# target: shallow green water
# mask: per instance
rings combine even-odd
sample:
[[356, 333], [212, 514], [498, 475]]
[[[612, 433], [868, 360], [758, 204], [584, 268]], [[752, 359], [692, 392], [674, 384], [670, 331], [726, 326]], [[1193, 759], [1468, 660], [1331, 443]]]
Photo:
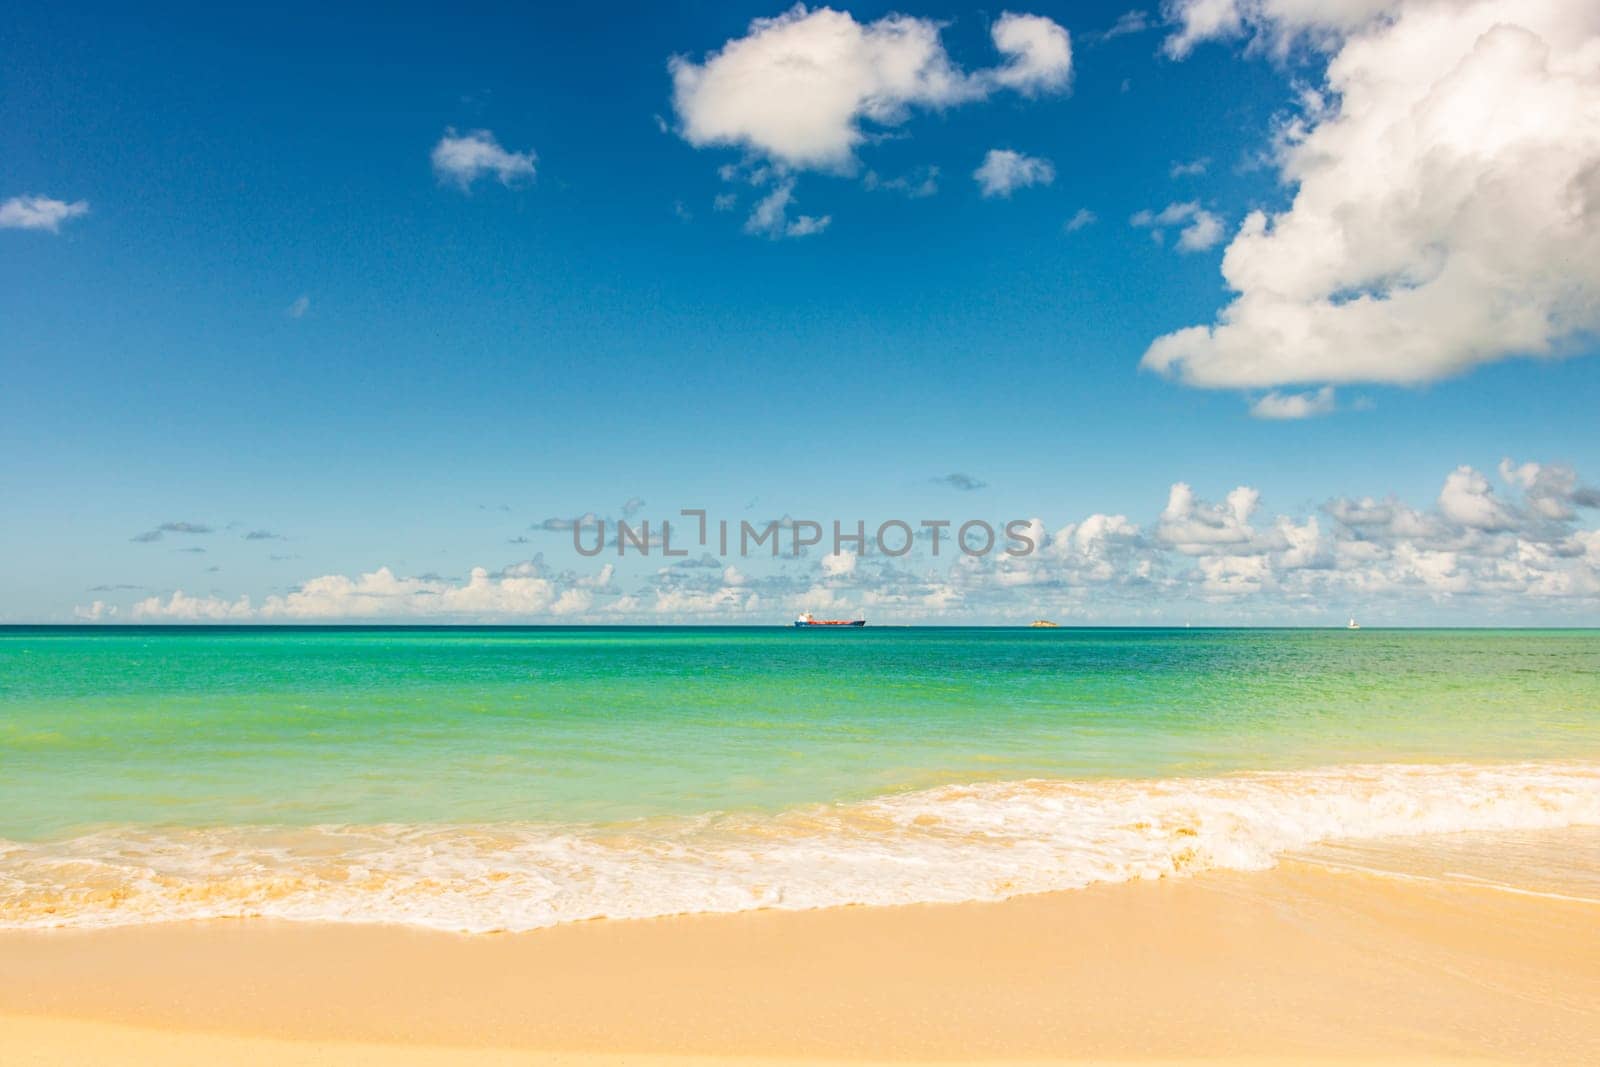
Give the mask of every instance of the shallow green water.
[[241, 824], [587, 822], [716, 811], [772, 812], [814, 802], [855, 800], [946, 783], [1030, 778], [1171, 777], [1368, 762], [1593, 758], [1600, 753], [1600, 631], [868, 630], [851, 632], [733, 629], [232, 630], [0, 629], [0, 837], [37, 841], [105, 825], [223, 826]]

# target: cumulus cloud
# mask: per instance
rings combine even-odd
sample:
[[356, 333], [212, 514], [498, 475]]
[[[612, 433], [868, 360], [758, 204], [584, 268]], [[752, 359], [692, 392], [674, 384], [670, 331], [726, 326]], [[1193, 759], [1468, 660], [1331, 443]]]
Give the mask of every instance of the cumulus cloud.
[[1395, 6], [1394, 0], [1318, 0], [1314, 4], [1298, 0], [1168, 0], [1163, 10], [1174, 30], [1163, 43], [1163, 51], [1172, 58], [1185, 58], [1199, 42], [1249, 37], [1253, 48], [1281, 55], [1297, 40], [1305, 39], [1323, 45], [1368, 23]]
[[1132, 226], [1151, 229], [1153, 238], [1159, 243], [1164, 242], [1166, 229], [1170, 227], [1181, 227], [1176, 247], [1183, 252], [1205, 251], [1219, 243], [1223, 235], [1223, 224], [1220, 217], [1202, 208], [1197, 201], [1169, 204], [1159, 212], [1143, 210], [1129, 218]]
[[1531, 462], [1519, 464], [1507, 457], [1498, 465], [1502, 481], [1523, 491], [1531, 513], [1539, 518], [1561, 522], [1573, 520], [1577, 508], [1600, 508], [1600, 489], [1579, 484], [1576, 473], [1572, 468], [1561, 465], [1547, 465]]
[[1221, 272], [1234, 297], [1211, 325], [1195, 325], [1160, 337], [1147, 350], [1142, 365], [1202, 387], [1258, 387], [1364, 381], [1414, 385], [1509, 357], [1566, 355], [1600, 327], [1600, 63], [1600, 5], [1552, 0], [1400, 0], [1309, 5], [1288, 0], [1191, 0], [1171, 9], [1180, 26], [1167, 51], [1182, 56], [1202, 39], [1244, 36], [1279, 47], [1302, 38], [1330, 53], [1321, 86], [1303, 93], [1299, 111], [1282, 131], [1274, 161], [1293, 198], [1286, 211], [1250, 213], [1225, 251]]
[[1484, 475], [1469, 466], [1460, 466], [1448, 475], [1437, 501], [1440, 513], [1447, 519], [1464, 527], [1493, 532], [1512, 529], [1517, 521], [1510, 509], [1495, 496], [1492, 486]]
[[1247, 486], [1240, 486], [1229, 493], [1222, 504], [1210, 505], [1199, 500], [1190, 485], [1181, 482], [1173, 485], [1156, 529], [1156, 539], [1179, 552], [1190, 555], [1208, 554], [1218, 546], [1248, 543], [1255, 534], [1248, 522], [1259, 502], [1259, 492]]
[[1030, 156], [1011, 150], [991, 149], [973, 175], [984, 197], [1009, 197], [1014, 190], [1037, 185], [1048, 185], [1054, 182], [1055, 170], [1050, 160]]
[[1006, 63], [988, 73], [987, 78], [997, 85], [1014, 90], [1026, 96], [1063, 91], [1069, 87], [1072, 73], [1072, 48], [1069, 34], [1063, 27], [1046, 17], [1005, 12], [992, 26], [991, 35], [996, 48], [1008, 58]]
[[1030, 95], [1066, 90], [1071, 78], [1071, 47], [1068, 32], [1045, 17], [1005, 14], [990, 27], [993, 43], [1006, 60], [997, 67], [967, 73], [950, 58], [940, 39], [941, 24], [933, 20], [894, 14], [863, 25], [846, 12], [797, 5], [781, 15], [752, 21], [745, 36], [729, 41], [698, 63], [680, 54], [668, 62], [680, 135], [693, 146], [737, 146], [787, 168], [846, 171], [855, 165], [855, 153], [870, 132], [902, 124], [915, 108], [938, 109], [984, 98], [999, 88]]
[[841, 616], [862, 611], [881, 621], [956, 619], [985, 622], [1046, 617], [1082, 621], [1195, 621], [1342, 622], [1346, 613], [1387, 621], [1592, 621], [1600, 607], [1600, 491], [1566, 465], [1506, 458], [1490, 474], [1466, 464], [1445, 473], [1436, 494], [1420, 505], [1391, 496], [1337, 497], [1310, 511], [1272, 511], [1256, 487], [1236, 484], [1217, 499], [1190, 482], [1175, 482], [1146, 517], [1098, 512], [1053, 528], [1036, 516], [1023, 525], [1037, 551], [1016, 558], [999, 552], [979, 558], [961, 555], [947, 529], [938, 559], [922, 537], [908, 557], [886, 557], [869, 540], [859, 553], [816, 552], [805, 558], [732, 560], [709, 555], [658, 561], [656, 572], [624, 579], [612, 565], [580, 572], [553, 568], [537, 557], [493, 571], [477, 567], [464, 577], [405, 576], [385, 567], [354, 575], [323, 574], [286, 593], [263, 597], [174, 594], [146, 597], [119, 611], [113, 594], [77, 609], [81, 619], [201, 622], [472, 619], [740, 620], [773, 622], [802, 609]]
[[1600, 493], [1580, 482], [1571, 468], [1506, 460], [1500, 488], [1471, 466], [1449, 472], [1431, 505], [1418, 508], [1392, 498], [1330, 499], [1312, 514], [1269, 513], [1257, 489], [1240, 484], [1214, 503], [1183, 481], [1172, 486], [1159, 513], [1146, 525], [1122, 514], [1096, 513], [1051, 531], [1036, 517], [1026, 527], [1039, 551], [1022, 557], [888, 559], [878, 555], [820, 556], [806, 570], [760, 576], [680, 563], [616, 602], [614, 611], [666, 618], [715, 617], [771, 618], [797, 609], [846, 615], [855, 611], [896, 620], [1057, 617], [1086, 620], [1167, 621], [1200, 611], [1208, 618], [1339, 623], [1347, 612], [1401, 619], [1588, 618], [1600, 605], [1600, 531], [1576, 525], [1585, 509], [1600, 504]]
[[1330, 386], [1325, 386], [1317, 390], [1297, 393], [1269, 392], [1255, 401], [1250, 410], [1252, 416], [1263, 419], [1282, 420], [1295, 420], [1319, 416], [1333, 412], [1336, 407], [1335, 390]]
[[1588, 619], [1600, 605], [1600, 530], [1577, 525], [1584, 509], [1600, 506], [1600, 492], [1583, 484], [1569, 467], [1505, 460], [1499, 468], [1509, 495], [1501, 495], [1486, 476], [1468, 465], [1449, 472], [1431, 508], [1416, 508], [1394, 498], [1335, 498], [1310, 515], [1264, 516], [1259, 492], [1241, 485], [1216, 504], [1205, 500], [1186, 482], [1172, 485], [1165, 508], [1148, 528], [1121, 516], [1096, 515], [1050, 534], [1041, 552], [1027, 557], [959, 561], [949, 574], [963, 611], [985, 604], [1025, 614], [1045, 605], [1093, 618], [1169, 618], [1173, 605], [1193, 602], [1222, 617], [1324, 620], [1345, 611], [1386, 613], [1403, 618], [1431, 610], [1433, 618], [1551, 617], [1547, 612]]
[[179, 621], [257, 621], [380, 620], [434, 618], [465, 619], [544, 616], [564, 617], [586, 613], [595, 606], [597, 597], [613, 594], [614, 568], [608, 564], [592, 575], [550, 574], [539, 560], [528, 560], [492, 573], [481, 567], [473, 568], [463, 581], [432, 575], [405, 577], [385, 567], [354, 576], [334, 574], [310, 579], [288, 594], [269, 596], [257, 606], [246, 595], [233, 600], [215, 596], [195, 597], [178, 590], [165, 599], [155, 595], [134, 604], [131, 614], [135, 619]]
[[448, 129], [432, 150], [431, 161], [434, 172], [440, 181], [466, 191], [479, 179], [491, 175], [503, 185], [510, 187], [534, 179], [536, 156], [533, 151], [517, 152], [505, 150], [489, 130], [477, 130], [458, 135], [454, 129]]
[[580, 602], [581, 597], [563, 599], [570, 590], [560, 591], [550, 579], [534, 574], [513, 573], [493, 579], [485, 568], [473, 568], [464, 584], [454, 584], [444, 579], [399, 577], [386, 567], [359, 576], [329, 575], [306, 582], [297, 590], [281, 597], [269, 598], [262, 608], [262, 617], [299, 619], [371, 617], [528, 615], [547, 612], [558, 614]]
[[859, 558], [856, 553], [847, 550], [837, 553], [830, 553], [823, 556], [820, 562], [820, 566], [823, 574], [829, 577], [838, 577], [850, 574], [855, 571]]
[[56, 233], [64, 221], [85, 215], [89, 210], [89, 204], [85, 201], [67, 202], [42, 196], [26, 195], [11, 198], [0, 204], [0, 228], [40, 230]]
[[251, 621], [256, 614], [247, 595], [231, 601], [214, 595], [192, 596], [178, 589], [165, 600], [155, 595], [134, 604], [131, 613], [133, 618], [140, 621], [203, 622]]

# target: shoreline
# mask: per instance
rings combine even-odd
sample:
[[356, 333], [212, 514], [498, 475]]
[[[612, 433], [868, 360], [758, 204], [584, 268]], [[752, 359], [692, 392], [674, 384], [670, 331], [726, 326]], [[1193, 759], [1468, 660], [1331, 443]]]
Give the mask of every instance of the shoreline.
[[1588, 1063], [1600, 1061], [1600, 904], [1347, 871], [1290, 859], [1269, 872], [1209, 871], [1190, 878], [1109, 885], [990, 903], [837, 908], [575, 923], [522, 934], [459, 935], [392, 927], [245, 920], [0, 934], [0, 1042], [23, 1063], [120, 1062], [523, 1063], [822, 1062], [1421, 1062]]
[[[393, 823], [309, 825], [102, 825], [68, 837], [0, 842], [0, 930], [87, 928], [254, 917], [296, 922], [394, 923], [448, 932], [525, 932], [596, 919], [628, 920], [713, 913], [988, 901], [1216, 869], [1253, 870], [1339, 842], [1386, 841], [1402, 867], [1426, 856], [1434, 842], [1457, 840], [1452, 863], [1517, 856], [1505, 871], [1485, 870], [1533, 888], [1559, 889], [1566, 858], [1600, 851], [1600, 761], [1526, 759], [1498, 762], [1343, 764], [1186, 777], [1028, 778], [923, 785], [852, 800], [585, 823]], [[1600, 868], [1586, 895], [1600, 901]]]

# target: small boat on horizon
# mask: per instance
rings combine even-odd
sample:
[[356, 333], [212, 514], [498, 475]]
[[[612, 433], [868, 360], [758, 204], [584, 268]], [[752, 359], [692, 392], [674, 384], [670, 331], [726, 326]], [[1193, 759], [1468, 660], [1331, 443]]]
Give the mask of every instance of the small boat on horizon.
[[1352, 616], [1347, 623], [1347, 630], [1358, 630], [1362, 627]]
[[857, 628], [866, 626], [865, 619], [842, 620], [817, 619], [809, 612], [802, 612], [795, 620], [793, 625], [797, 628], [830, 627], [853, 627]]

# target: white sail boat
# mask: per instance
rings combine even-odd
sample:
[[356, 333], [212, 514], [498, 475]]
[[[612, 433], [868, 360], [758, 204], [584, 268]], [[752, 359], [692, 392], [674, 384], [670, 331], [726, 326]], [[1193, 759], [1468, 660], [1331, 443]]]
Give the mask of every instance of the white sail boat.
[[1359, 623], [1352, 616], [1347, 623], [1347, 630], [1358, 630], [1361, 628]]

